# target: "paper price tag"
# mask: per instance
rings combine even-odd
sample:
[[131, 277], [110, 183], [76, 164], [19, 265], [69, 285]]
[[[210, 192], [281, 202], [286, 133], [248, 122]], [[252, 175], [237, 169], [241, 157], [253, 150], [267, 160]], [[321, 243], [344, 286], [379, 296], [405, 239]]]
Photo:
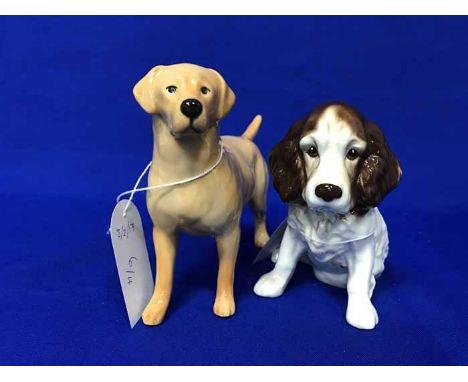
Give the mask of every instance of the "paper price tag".
[[144, 309], [152, 296], [154, 286], [141, 218], [136, 207], [131, 201], [127, 210], [126, 216], [122, 216], [127, 200], [121, 200], [115, 207], [112, 215], [110, 228], [112, 243], [121, 286], [131, 327], [133, 328], [140, 318]]

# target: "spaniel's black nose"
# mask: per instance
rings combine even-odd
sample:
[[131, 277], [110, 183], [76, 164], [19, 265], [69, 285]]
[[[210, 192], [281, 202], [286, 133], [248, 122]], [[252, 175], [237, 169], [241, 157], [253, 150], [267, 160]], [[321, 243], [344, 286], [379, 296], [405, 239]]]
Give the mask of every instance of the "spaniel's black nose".
[[181, 107], [181, 111], [184, 115], [193, 120], [200, 116], [202, 112], [203, 108], [202, 104], [196, 99], [187, 99], [182, 102]]
[[321, 198], [326, 201], [329, 202], [335, 199], [339, 199], [342, 195], [342, 189], [339, 187], [335, 185], [331, 184], [320, 184], [316, 187], [315, 191], [315, 194], [320, 198]]

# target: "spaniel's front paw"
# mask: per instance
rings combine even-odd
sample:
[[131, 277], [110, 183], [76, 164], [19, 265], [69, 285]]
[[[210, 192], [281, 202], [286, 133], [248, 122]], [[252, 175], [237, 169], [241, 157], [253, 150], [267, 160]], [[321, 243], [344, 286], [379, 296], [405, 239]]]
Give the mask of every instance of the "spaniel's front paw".
[[357, 328], [362, 329], [373, 329], [378, 323], [378, 316], [376, 311], [374, 307], [369, 299], [365, 297], [350, 297], [348, 301], [348, 305], [346, 315], [346, 319], [349, 324]]
[[265, 297], [277, 297], [283, 294], [285, 288], [287, 284], [287, 280], [282, 277], [273, 271], [271, 271], [260, 278], [257, 282], [254, 288], [254, 291], [257, 295]]

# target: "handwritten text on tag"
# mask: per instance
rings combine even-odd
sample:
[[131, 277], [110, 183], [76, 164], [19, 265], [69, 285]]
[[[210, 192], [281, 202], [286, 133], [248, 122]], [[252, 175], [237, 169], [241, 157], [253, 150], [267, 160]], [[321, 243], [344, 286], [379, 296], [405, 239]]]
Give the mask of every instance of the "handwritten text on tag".
[[140, 318], [144, 309], [151, 298], [154, 286], [142, 224], [140, 215], [135, 205], [131, 201], [124, 217], [123, 212], [128, 200], [121, 200], [114, 209], [111, 221], [111, 236], [120, 282], [131, 327], [133, 328]]

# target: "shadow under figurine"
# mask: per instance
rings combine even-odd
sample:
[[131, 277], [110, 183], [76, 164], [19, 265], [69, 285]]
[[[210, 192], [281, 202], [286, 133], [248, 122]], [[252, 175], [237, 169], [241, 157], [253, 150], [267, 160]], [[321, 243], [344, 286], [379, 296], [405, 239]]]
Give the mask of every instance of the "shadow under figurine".
[[153, 233], [156, 256], [156, 279], [154, 293], [142, 316], [145, 325], [158, 325], [163, 321], [171, 296], [178, 235], [181, 230], [193, 233], [215, 236], [219, 258], [219, 266], [216, 297], [213, 310], [216, 315], [227, 318], [235, 313], [235, 304], [233, 292], [234, 272], [240, 237], [240, 219], [243, 207], [249, 201], [255, 216], [255, 245], [262, 247], [269, 239], [265, 223], [266, 194], [268, 183], [268, 175], [266, 165], [259, 150], [252, 141], [261, 123], [261, 116], [256, 116], [241, 137], [225, 136], [220, 139], [218, 131], [218, 121], [228, 114], [235, 102], [235, 95], [217, 71], [191, 64], [178, 64], [167, 66], [155, 66], [134, 87], [134, 96], [142, 108], [153, 117], [152, 127], [154, 136], [153, 163], [149, 173], [148, 184], [152, 186], [197, 178], [183, 184], [147, 192], [147, 207], [154, 226]]
[[365, 118], [355, 109], [343, 103], [329, 103], [316, 108], [305, 118], [295, 123], [285, 136], [272, 150], [269, 157], [274, 186], [283, 201], [289, 203], [287, 219], [274, 269], [260, 278], [253, 289], [258, 296], [277, 297], [283, 293], [301, 257], [306, 254], [306, 258], [312, 265], [315, 276], [326, 284], [347, 289], [348, 297], [346, 319], [349, 324], [359, 329], [373, 329], [378, 322], [378, 315], [370, 300], [378, 277], [383, 271], [389, 243], [386, 225], [377, 207], [384, 197], [397, 186], [402, 173], [397, 159], [391, 151], [381, 130], [373, 123]]

